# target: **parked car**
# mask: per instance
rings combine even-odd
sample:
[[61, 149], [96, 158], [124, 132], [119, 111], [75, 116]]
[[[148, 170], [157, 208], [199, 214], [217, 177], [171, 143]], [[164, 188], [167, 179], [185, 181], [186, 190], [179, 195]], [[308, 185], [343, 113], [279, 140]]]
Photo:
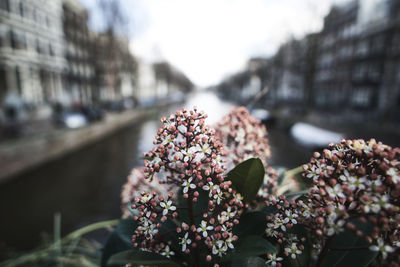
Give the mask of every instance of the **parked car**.
[[103, 119], [105, 115], [105, 111], [99, 108], [92, 106], [82, 106], [81, 109], [82, 114], [86, 117], [89, 122], [93, 122], [102, 120]]
[[80, 112], [72, 111], [63, 111], [56, 119], [56, 124], [60, 126], [73, 129], [78, 128], [84, 127], [88, 124], [88, 120], [85, 116], [85, 115]]

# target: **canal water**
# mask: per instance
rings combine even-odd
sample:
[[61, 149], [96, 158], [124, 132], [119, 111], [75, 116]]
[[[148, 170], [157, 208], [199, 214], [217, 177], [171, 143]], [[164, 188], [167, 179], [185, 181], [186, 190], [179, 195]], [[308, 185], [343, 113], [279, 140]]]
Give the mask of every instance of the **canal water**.
[[[40, 244], [44, 233], [51, 235], [53, 226], [53, 217], [55, 213], [60, 212], [62, 217], [62, 234], [64, 235], [80, 227], [96, 222], [120, 217], [120, 190], [132, 168], [143, 163], [140, 158], [142, 153], [151, 149], [153, 139], [160, 124], [158, 119], [162, 116], [166, 116], [181, 106], [190, 108], [197, 104], [199, 109], [205, 110], [209, 115], [208, 123], [212, 124], [229, 112], [233, 105], [227, 102], [222, 101], [213, 94], [208, 92], [202, 92], [191, 95], [183, 105], [161, 109], [153, 117], [142, 121], [136, 122], [96, 143], [87, 146], [75, 152], [53, 161], [21, 175], [9, 182], [0, 186], [0, 209], [1, 213], [0, 242], [0, 259], [3, 249], [28, 250]], [[296, 144], [290, 137], [287, 129], [271, 128], [269, 134], [272, 156], [269, 162], [272, 166], [296, 167], [308, 160], [312, 154], [311, 150]]]

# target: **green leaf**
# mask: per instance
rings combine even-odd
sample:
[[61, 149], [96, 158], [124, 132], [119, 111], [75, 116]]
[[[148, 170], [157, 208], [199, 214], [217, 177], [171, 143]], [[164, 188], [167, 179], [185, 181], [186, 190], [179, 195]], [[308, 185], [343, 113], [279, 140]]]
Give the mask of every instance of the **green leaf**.
[[[198, 190], [199, 194], [197, 198], [197, 202], [193, 202], [193, 214], [196, 215], [202, 214], [208, 210], [208, 203], [209, 199], [208, 192], [201, 189], [202, 190]], [[179, 217], [180, 221], [182, 221], [190, 225], [191, 225], [191, 222], [190, 222], [187, 208], [188, 204], [188, 199], [183, 198], [183, 193], [181, 188], [180, 191], [178, 195], [178, 206], [186, 209], [181, 209], [179, 211]], [[195, 223], [196, 225], [200, 224], [201, 220], [203, 219], [202, 216], [195, 216]]]
[[248, 235], [263, 235], [265, 232], [267, 226], [266, 213], [258, 211], [257, 212], [253, 212], [247, 213], [242, 214], [239, 220], [239, 224], [234, 226], [233, 231], [234, 233], [240, 237]]
[[120, 220], [117, 226], [114, 230], [109, 236], [104, 246], [101, 259], [101, 266], [105, 266], [108, 260], [112, 255], [129, 249], [133, 249], [133, 244], [132, 246], [131, 238], [137, 226], [137, 222], [131, 218], [127, 218], [129, 219], [124, 219]]
[[259, 257], [251, 257], [249, 258], [237, 260], [232, 261], [231, 267], [265, 267], [265, 260]]
[[[345, 266], [360, 267], [367, 266], [374, 260], [378, 253], [370, 250], [367, 248], [371, 245], [366, 242], [364, 238], [358, 236], [352, 231], [346, 229], [345, 231], [333, 237], [333, 238], [329, 246], [332, 250], [329, 250], [322, 263], [322, 266]], [[361, 223], [356, 219], [348, 220], [357, 226], [355, 227], [360, 230], [365, 234], [370, 234], [372, 231], [372, 224], [368, 222], [366, 223]], [[355, 250], [334, 250], [336, 248], [342, 249], [349, 248], [360, 248], [365, 246], [365, 249]]]
[[159, 254], [144, 251], [130, 250], [128, 251], [124, 251], [114, 255], [108, 260], [108, 265], [118, 265], [131, 263], [132, 264], [137, 264], [151, 266], [178, 266], [180, 265], [171, 260]]
[[251, 235], [243, 238], [239, 239], [239, 243], [233, 252], [224, 257], [223, 261], [228, 261], [240, 259], [245, 259], [251, 257], [262, 255], [269, 253], [276, 253], [276, 248], [268, 241], [260, 236], [256, 235]]
[[249, 202], [253, 200], [256, 196], [258, 191], [262, 185], [265, 173], [265, 170], [261, 160], [257, 158], [254, 158], [246, 160], [238, 165], [227, 174], [228, 180], [232, 181], [233, 188], [243, 196], [245, 202]]

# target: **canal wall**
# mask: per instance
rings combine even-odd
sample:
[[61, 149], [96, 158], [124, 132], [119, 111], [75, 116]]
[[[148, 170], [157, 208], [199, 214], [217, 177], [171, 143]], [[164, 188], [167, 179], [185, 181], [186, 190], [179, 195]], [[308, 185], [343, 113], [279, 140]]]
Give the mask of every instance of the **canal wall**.
[[149, 109], [141, 110], [129, 110], [122, 113], [107, 114], [104, 120], [92, 124], [82, 128], [74, 129], [54, 129], [44, 134], [35, 136], [26, 137], [13, 141], [0, 143], [0, 183], [4, 182], [23, 172], [72, 152], [84, 146], [97, 141], [113, 133], [118, 130], [144, 118], [150, 115], [153, 111]]

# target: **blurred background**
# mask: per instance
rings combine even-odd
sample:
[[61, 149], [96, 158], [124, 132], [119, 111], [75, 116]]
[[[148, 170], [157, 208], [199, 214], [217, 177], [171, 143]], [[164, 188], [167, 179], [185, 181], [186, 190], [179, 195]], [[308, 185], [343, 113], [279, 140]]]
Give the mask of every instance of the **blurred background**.
[[342, 138], [374, 138], [392, 146], [400, 145], [400, 0], [190, 0], [0, 0], [0, 209], [2, 213], [0, 225], [0, 260], [33, 248], [48, 240], [53, 230], [53, 215], [61, 212], [63, 234], [93, 222], [120, 217], [120, 190], [132, 168], [142, 164], [141, 153], [149, 150], [159, 125], [159, 118], [184, 106], [190, 108], [195, 105], [209, 113], [209, 124], [214, 123], [236, 105], [246, 106], [268, 129], [272, 155], [269, 165], [293, 168], [308, 161], [313, 151], [320, 150], [330, 142], [336, 142]]

